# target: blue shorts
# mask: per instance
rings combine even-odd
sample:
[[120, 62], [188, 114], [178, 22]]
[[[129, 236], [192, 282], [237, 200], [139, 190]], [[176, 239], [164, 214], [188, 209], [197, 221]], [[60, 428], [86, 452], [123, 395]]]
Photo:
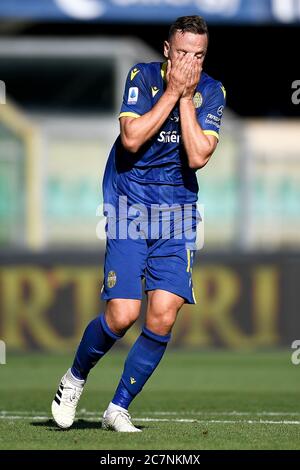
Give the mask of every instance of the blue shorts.
[[185, 240], [172, 238], [168, 239], [120, 239], [115, 239], [107, 238], [104, 271], [104, 281], [101, 296], [102, 300], [109, 300], [115, 298], [138, 299], [142, 299], [142, 279], [145, 278], [145, 291], [160, 289], [173, 293], [183, 298], [186, 303], [192, 304], [196, 303], [193, 290], [192, 277], [192, 269], [195, 251], [188, 248]]

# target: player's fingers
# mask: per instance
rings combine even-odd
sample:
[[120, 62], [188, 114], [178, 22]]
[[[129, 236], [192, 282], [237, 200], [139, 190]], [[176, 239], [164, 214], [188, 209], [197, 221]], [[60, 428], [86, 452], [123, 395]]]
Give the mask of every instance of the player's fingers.
[[192, 73], [192, 67], [186, 67], [183, 71], [184, 74], [187, 82], [190, 82]]
[[176, 66], [177, 66], [177, 70], [180, 70], [181, 71], [184, 66], [185, 60], [186, 60], [184, 55], [182, 54], [178, 56]]
[[193, 59], [191, 63], [191, 68], [193, 76], [194, 76], [195, 70], [195, 59]]
[[196, 58], [195, 61], [193, 63], [193, 83], [198, 83], [198, 82], [200, 78], [200, 70], [201, 66], [198, 62]]
[[195, 73], [197, 62], [197, 60], [194, 56], [191, 64], [191, 67], [193, 71], [193, 75]]
[[200, 79], [202, 70], [202, 66], [200, 63], [196, 68], [196, 72], [195, 79], [197, 82], [198, 83]]
[[201, 69], [203, 65], [203, 62], [200, 60], [198, 59], [196, 60], [197, 66], [200, 70]]
[[195, 59], [195, 66], [196, 70], [199, 70], [202, 66], [201, 62], [199, 60]]
[[193, 65], [192, 64], [190, 71], [189, 82], [190, 86], [193, 86], [194, 85], [195, 77], [195, 69]]
[[186, 54], [182, 63], [182, 67], [181, 69], [183, 74], [187, 75], [187, 72], [191, 69], [192, 65], [192, 56], [190, 54]]
[[176, 73], [177, 72], [180, 70], [181, 64], [180, 66], [181, 62], [181, 58], [182, 57], [178, 56], [172, 61], [172, 72]]
[[187, 72], [186, 79], [186, 88], [189, 89], [192, 87], [193, 75], [193, 71], [191, 66], [190, 68]]
[[186, 66], [190, 66], [192, 64], [193, 60], [193, 56], [190, 54], [185, 54], [187, 55], [183, 58], [185, 59], [184, 64]]

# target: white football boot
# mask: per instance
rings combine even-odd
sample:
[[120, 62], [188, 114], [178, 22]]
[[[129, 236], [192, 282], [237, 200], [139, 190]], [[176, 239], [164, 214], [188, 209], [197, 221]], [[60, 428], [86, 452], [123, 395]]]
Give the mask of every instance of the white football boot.
[[118, 432], [141, 432], [141, 430], [134, 426], [131, 421], [131, 417], [128, 412], [128, 411], [122, 408], [116, 409], [112, 409], [111, 404], [104, 413], [102, 421], [102, 429], [106, 430], [110, 430]]
[[59, 427], [66, 429], [72, 426], [75, 418], [76, 408], [80, 398], [83, 388], [85, 381], [77, 379], [71, 374], [70, 368], [62, 378], [55, 396], [51, 407], [52, 415], [55, 421]]

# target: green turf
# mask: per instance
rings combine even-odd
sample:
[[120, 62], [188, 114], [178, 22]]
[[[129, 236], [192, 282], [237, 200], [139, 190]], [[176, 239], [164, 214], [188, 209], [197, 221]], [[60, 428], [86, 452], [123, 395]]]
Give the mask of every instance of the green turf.
[[140, 434], [118, 434], [101, 430], [100, 424], [101, 414], [111, 398], [122, 369], [125, 352], [109, 354], [92, 372], [79, 405], [78, 417], [72, 429], [65, 431], [58, 429], [50, 418], [50, 405], [60, 378], [70, 364], [71, 356], [29, 355], [21, 357], [8, 355], [7, 364], [0, 367], [0, 449], [300, 449], [300, 398], [300, 368], [291, 364], [290, 351], [266, 353], [192, 352], [174, 352], [170, 350], [140, 396], [132, 403], [131, 412], [134, 422], [144, 430]]

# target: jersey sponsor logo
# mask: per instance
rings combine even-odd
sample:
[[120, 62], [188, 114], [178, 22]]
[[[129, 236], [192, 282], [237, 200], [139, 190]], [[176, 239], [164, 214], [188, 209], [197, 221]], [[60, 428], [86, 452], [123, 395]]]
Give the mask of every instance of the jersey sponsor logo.
[[173, 111], [169, 117], [169, 120], [174, 122], [177, 123], [179, 122], [180, 118], [176, 111]]
[[140, 71], [139, 69], [135, 68], [131, 71], [131, 74], [130, 76], [131, 82]]
[[223, 105], [219, 107], [217, 113], [219, 117], [220, 115], [220, 118], [223, 114], [224, 110], [224, 106]]
[[138, 100], [138, 97], [139, 91], [137, 87], [130, 87], [128, 93], [128, 97], [127, 104], [136, 104]]
[[161, 131], [157, 140], [158, 142], [165, 143], [180, 143], [181, 139], [181, 135], [178, 134], [177, 131]]
[[152, 95], [152, 97], [155, 97], [156, 95], [160, 90], [155, 86], [153, 87], [151, 87]]
[[114, 287], [117, 281], [117, 277], [115, 272], [113, 271], [109, 271], [107, 278], [107, 284], [108, 288], [110, 288]]
[[200, 92], [196, 92], [194, 96], [193, 101], [195, 108], [197, 108], [201, 107], [203, 100], [203, 98]]
[[208, 114], [206, 118], [205, 123], [211, 125], [215, 127], [219, 130], [220, 128], [220, 121], [221, 121], [220, 117], [210, 114]]
[[220, 117], [214, 115], [209, 113], [207, 116], [207, 120], [208, 119], [212, 120], [218, 123], [221, 121]]

